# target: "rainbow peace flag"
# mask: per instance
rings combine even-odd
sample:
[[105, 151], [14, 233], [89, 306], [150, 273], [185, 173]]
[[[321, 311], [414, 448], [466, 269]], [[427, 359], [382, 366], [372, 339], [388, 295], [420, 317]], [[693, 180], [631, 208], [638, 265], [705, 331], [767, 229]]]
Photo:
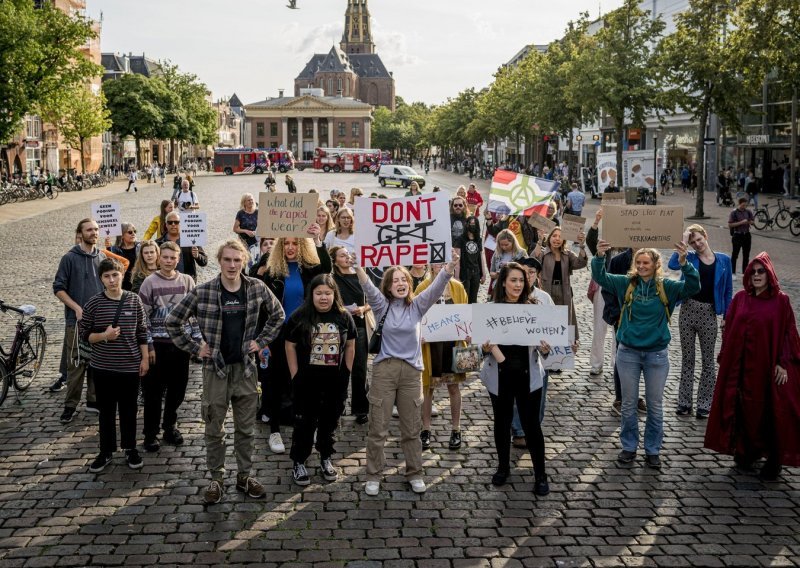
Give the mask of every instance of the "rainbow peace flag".
[[491, 185], [488, 208], [490, 212], [509, 215], [524, 215], [529, 216], [535, 213], [546, 215], [547, 209], [559, 188], [559, 182], [520, 174], [512, 171], [496, 170]]

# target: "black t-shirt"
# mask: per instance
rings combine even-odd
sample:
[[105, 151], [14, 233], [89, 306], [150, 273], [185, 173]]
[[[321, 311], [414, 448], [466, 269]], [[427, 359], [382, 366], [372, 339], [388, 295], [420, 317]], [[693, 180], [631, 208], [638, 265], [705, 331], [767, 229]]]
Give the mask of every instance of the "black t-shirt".
[[505, 357], [504, 363], [499, 364], [500, 370], [504, 372], [514, 371], [515, 372], [528, 370], [529, 366], [529, 347], [516, 345], [498, 345], [501, 352]]
[[[337, 272], [333, 275], [339, 289], [343, 305], [348, 306], [354, 305], [361, 306], [365, 305], [365, 294], [356, 274], [341, 274]], [[354, 317], [356, 327], [366, 327], [366, 323], [364, 317]]]
[[463, 245], [466, 227], [466, 220], [463, 216], [451, 214], [451, 228], [452, 246], [456, 248], [461, 248]]
[[332, 310], [319, 314], [319, 318], [310, 337], [306, 335], [306, 330], [301, 324], [299, 313], [295, 312], [289, 319], [286, 325], [286, 341], [296, 344], [298, 372], [311, 371], [314, 375], [325, 374], [337, 375], [344, 362], [344, 353], [347, 340], [356, 338], [356, 330], [354, 320], [349, 313]]
[[222, 286], [222, 325], [221, 352], [226, 365], [243, 362], [242, 348], [246, 316], [246, 291], [244, 286], [240, 286], [238, 292], [230, 292]]
[[475, 274], [480, 275], [482, 271], [482, 267], [481, 256], [483, 252], [478, 241], [465, 239], [461, 248], [461, 259], [460, 263], [462, 272], [468, 272], [471, 274]]
[[699, 292], [692, 297], [692, 299], [702, 303], [714, 304], [715, 271], [716, 263], [716, 257], [714, 261], [711, 265], [707, 265], [701, 261], [699, 263], [699, 272], [701, 288]]
[[561, 284], [562, 278], [562, 269], [561, 262], [563, 261], [559, 260], [554, 262], [554, 266], [553, 270], [552, 281], [553, 284]]

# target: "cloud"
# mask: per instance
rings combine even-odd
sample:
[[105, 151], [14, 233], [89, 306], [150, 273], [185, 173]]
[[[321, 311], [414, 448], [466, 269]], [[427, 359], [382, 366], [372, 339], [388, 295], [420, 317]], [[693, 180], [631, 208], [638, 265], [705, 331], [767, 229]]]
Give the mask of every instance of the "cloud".
[[[306, 35], [301, 38], [297, 44], [292, 46], [295, 53], [300, 54], [304, 54], [304, 57], [309, 57], [313, 53], [327, 53], [333, 44], [339, 45], [343, 32], [343, 23], [339, 22], [330, 22], [311, 29]], [[287, 41], [291, 40], [292, 44], [297, 40], [297, 30], [294, 30], [293, 37], [286, 37]]]
[[474, 25], [476, 33], [480, 37], [488, 39], [492, 39], [497, 37], [494, 27], [489, 19], [482, 12], [472, 12], [470, 15], [470, 19]]
[[376, 50], [387, 69], [392, 70], [396, 68], [418, 65], [423, 61], [420, 57], [410, 52], [408, 45], [409, 41], [407, 36], [403, 33], [395, 30], [391, 31], [377, 26], [373, 26], [373, 37], [376, 43]]

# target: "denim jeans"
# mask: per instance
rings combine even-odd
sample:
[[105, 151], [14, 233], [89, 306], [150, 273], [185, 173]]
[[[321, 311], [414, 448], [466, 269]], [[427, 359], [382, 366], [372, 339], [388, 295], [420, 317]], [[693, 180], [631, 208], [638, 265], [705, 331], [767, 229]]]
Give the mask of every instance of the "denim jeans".
[[616, 365], [619, 372], [622, 398], [620, 439], [623, 450], [635, 452], [638, 446], [639, 438], [637, 406], [639, 395], [639, 377], [644, 374], [645, 396], [647, 411], [644, 438], [644, 448], [647, 455], [656, 455], [660, 453], [663, 437], [663, 395], [669, 370], [668, 349], [652, 352], [639, 351], [620, 343], [617, 353]]
[[[520, 418], [518, 409], [516, 404], [514, 404], [511, 430], [514, 437], [524, 437], [525, 435]], [[546, 395], [547, 391], [549, 374], [545, 372], [542, 389], [541, 402], [539, 410], [539, 424], [543, 422], [546, 403]]]

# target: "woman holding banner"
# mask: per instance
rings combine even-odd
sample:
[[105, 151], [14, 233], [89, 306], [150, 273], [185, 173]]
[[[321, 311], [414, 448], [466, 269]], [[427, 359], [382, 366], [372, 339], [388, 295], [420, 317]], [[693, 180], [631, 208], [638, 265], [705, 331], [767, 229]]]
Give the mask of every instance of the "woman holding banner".
[[620, 439], [623, 448], [616, 459], [620, 466], [629, 466], [635, 460], [639, 441], [639, 433], [637, 409], [640, 376], [644, 376], [647, 416], [644, 435], [644, 445], [647, 467], [661, 469], [660, 452], [663, 439], [663, 394], [669, 370], [668, 346], [671, 340], [669, 328], [670, 316], [678, 300], [690, 298], [700, 290], [700, 280], [697, 270], [687, 260], [687, 245], [682, 242], [675, 245], [678, 255], [678, 260], [684, 279], [680, 281], [663, 278], [661, 256], [657, 250], [649, 248], [640, 249], [633, 254], [633, 266], [627, 275], [607, 274], [604, 257], [612, 245], [601, 239], [597, 246], [597, 254], [591, 262], [592, 277], [603, 289], [613, 293], [621, 307], [617, 337], [618, 345], [616, 366], [619, 373], [622, 397]]
[[[540, 358], [549, 356], [550, 346], [542, 340], [539, 346], [498, 345], [487, 342], [483, 345], [484, 363], [480, 376], [490, 395], [494, 417], [494, 437], [498, 461], [497, 471], [492, 477], [491, 483], [496, 486], [504, 486], [510, 473], [511, 428], [515, 401], [520, 415], [523, 429], [534, 465], [534, 494], [541, 496], [549, 494], [549, 486], [545, 468], [545, 443], [539, 419], [543, 389], [544, 369]], [[497, 304], [529, 304], [531, 291], [526, 276], [526, 271], [519, 263], [511, 262], [504, 265], [500, 270], [492, 301]]]
[[[313, 222], [308, 229], [308, 233], [314, 238], [304, 238], [282, 237], [276, 239], [269, 257], [263, 280], [279, 301], [284, 309], [286, 321], [304, 301], [306, 288], [311, 280], [317, 275], [330, 273], [332, 269], [331, 259], [324, 245], [320, 240], [320, 226]], [[284, 345], [285, 341], [284, 328], [269, 347], [271, 357], [266, 380], [267, 390], [262, 395], [267, 401], [269, 412], [270, 435], [269, 442], [270, 449], [275, 453], [283, 453], [285, 450], [280, 431], [282, 403], [285, 394], [291, 393], [289, 372]]]
[[420, 343], [420, 321], [442, 294], [452, 276], [459, 261], [458, 253], [453, 252], [452, 259], [425, 290], [416, 298], [411, 288], [412, 280], [407, 268], [397, 266], [389, 267], [384, 273], [380, 289], [373, 284], [365, 271], [356, 262], [358, 278], [367, 295], [368, 303], [373, 309], [381, 333], [380, 346], [373, 363], [372, 381], [368, 397], [370, 404], [367, 444], [367, 480], [365, 489], [366, 495], [375, 496], [380, 492], [380, 482], [385, 464], [384, 446], [387, 439], [393, 404], [397, 405], [401, 434], [401, 444], [406, 463], [405, 475], [414, 493], [424, 493], [427, 488], [422, 476], [422, 456], [420, 439], [421, 425], [420, 407], [423, 401], [422, 384], [422, 355]]

